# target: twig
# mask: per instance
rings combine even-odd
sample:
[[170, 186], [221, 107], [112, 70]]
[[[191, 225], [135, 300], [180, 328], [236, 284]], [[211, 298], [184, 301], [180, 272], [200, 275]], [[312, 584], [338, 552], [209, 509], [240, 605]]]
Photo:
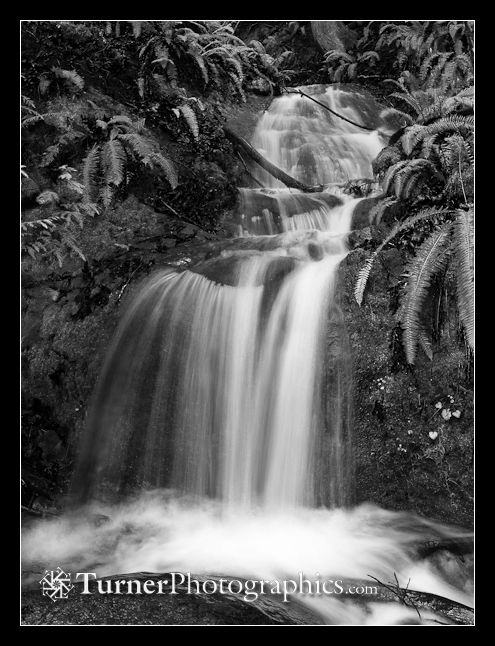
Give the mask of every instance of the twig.
[[418, 608], [414, 603], [408, 603], [406, 599], [409, 589], [410, 578], [405, 589], [403, 589], [400, 587], [396, 573], [394, 571], [394, 576], [396, 583], [395, 588], [382, 582], [379, 579], [368, 574], [367, 576], [374, 580], [381, 585], [390, 591], [399, 598], [400, 602], [404, 604], [405, 606], [414, 608], [418, 615], [421, 622], [422, 618]]
[[341, 119], [353, 125], [368, 131], [374, 131], [376, 128], [371, 128], [357, 123], [347, 118], [336, 112], [323, 103], [299, 90], [285, 90], [286, 93], [298, 94], [307, 98], [311, 100], [330, 112]]

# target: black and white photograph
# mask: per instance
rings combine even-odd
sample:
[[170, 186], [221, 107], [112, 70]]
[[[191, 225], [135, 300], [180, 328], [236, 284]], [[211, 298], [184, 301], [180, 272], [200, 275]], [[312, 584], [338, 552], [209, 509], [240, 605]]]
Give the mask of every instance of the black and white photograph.
[[474, 626], [474, 283], [474, 20], [288, 20], [204, 19], [199, 20], [19, 20], [20, 276], [20, 579], [19, 626]]

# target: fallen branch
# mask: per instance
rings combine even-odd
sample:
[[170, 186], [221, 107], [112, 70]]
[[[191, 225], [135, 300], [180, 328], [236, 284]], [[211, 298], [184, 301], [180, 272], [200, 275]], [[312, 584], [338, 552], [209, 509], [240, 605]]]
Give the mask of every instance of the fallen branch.
[[262, 188], [264, 189], [265, 188], [263, 184], [250, 172], [242, 156], [238, 150], [237, 154], [242, 163], [246, 173], [250, 178]]
[[302, 90], [285, 90], [286, 93], [298, 94], [307, 98], [311, 100], [319, 105], [334, 115], [343, 120], [355, 126], [363, 129], [369, 131], [374, 131], [376, 128], [371, 128], [360, 124], [351, 120], [336, 112], [323, 103], [301, 91]]
[[309, 186], [297, 180], [268, 160], [264, 157], [244, 139], [235, 133], [227, 127], [224, 127], [224, 132], [226, 136], [237, 149], [243, 152], [271, 175], [290, 188], [294, 188], [303, 192], [321, 192], [325, 188], [321, 185], [315, 186]]

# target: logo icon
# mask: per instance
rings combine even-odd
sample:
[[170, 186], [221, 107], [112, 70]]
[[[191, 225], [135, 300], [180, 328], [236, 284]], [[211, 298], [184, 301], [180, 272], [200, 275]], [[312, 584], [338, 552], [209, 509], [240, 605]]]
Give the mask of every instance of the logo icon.
[[67, 598], [69, 593], [75, 586], [71, 583], [71, 574], [64, 572], [59, 566], [55, 571], [46, 570], [44, 575], [40, 582], [42, 589], [42, 595], [50, 597], [54, 602], [59, 599], [63, 599]]

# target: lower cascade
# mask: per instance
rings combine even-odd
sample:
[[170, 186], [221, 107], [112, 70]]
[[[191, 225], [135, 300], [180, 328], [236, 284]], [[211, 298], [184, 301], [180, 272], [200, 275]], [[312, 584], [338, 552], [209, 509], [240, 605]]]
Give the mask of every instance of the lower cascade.
[[[182, 572], [258, 579], [319, 578], [371, 581], [370, 576], [387, 583], [396, 577], [401, 586], [440, 595], [471, 606], [470, 589], [444, 581], [431, 565], [418, 561], [413, 547], [422, 542], [463, 536], [467, 533], [407, 514], [382, 510], [372, 505], [353, 506], [352, 413], [352, 381], [349, 346], [339, 300], [338, 267], [348, 252], [347, 241], [358, 200], [340, 190], [347, 180], [372, 177], [371, 163], [384, 144], [380, 129], [368, 132], [340, 119], [302, 95], [288, 94], [274, 100], [259, 122], [251, 144], [269, 160], [303, 183], [326, 187], [314, 194], [288, 189], [263, 170], [253, 171], [264, 188], [241, 188], [237, 220], [238, 236], [249, 245], [232, 245], [220, 254], [186, 270], [165, 268], [152, 274], [135, 292], [125, 310], [105, 361], [83, 435], [72, 488], [73, 509], [61, 518], [38, 523], [26, 533], [23, 548], [29, 560], [63, 563], [79, 571], [96, 571], [98, 576], [137, 572]], [[304, 594], [297, 598], [328, 624], [400, 623], [418, 618], [414, 610], [396, 601], [384, 604], [362, 603], [326, 595]], [[312, 85], [303, 91], [354, 122], [364, 123], [352, 92]], [[90, 518], [101, 514], [107, 520], [96, 527]], [[427, 612], [423, 621], [436, 621]]]

